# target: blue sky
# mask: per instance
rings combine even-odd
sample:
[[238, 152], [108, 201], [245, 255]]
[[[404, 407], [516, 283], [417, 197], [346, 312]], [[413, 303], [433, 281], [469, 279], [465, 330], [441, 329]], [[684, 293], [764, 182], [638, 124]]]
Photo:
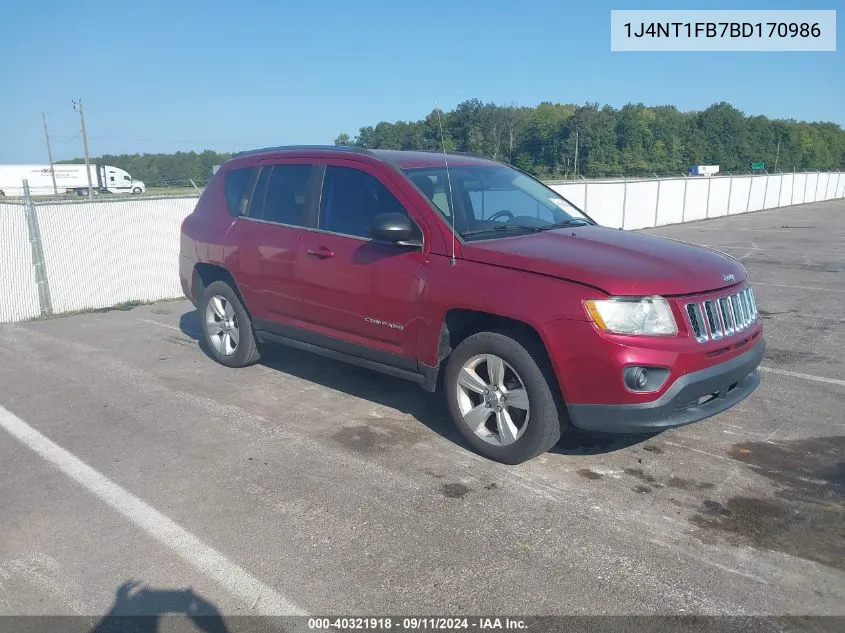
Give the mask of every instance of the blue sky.
[[845, 48], [839, 35], [836, 53], [622, 53], [610, 51], [610, 9], [709, 8], [840, 9], [842, 0], [812, 2], [711, 2], [699, 7], [677, 2], [569, 2], [558, 0], [433, 0], [406, 2], [377, 0], [263, 1], [180, 0], [135, 2], [46, 0], [39, 2], [5, 2], [0, 59], [0, 163], [47, 162], [40, 113], [46, 111], [57, 160], [81, 155], [78, 121], [70, 99], [83, 97], [91, 154], [214, 149], [228, 151], [276, 144], [331, 143], [340, 131], [356, 134], [358, 128], [385, 120], [416, 120], [428, 114], [437, 98], [445, 110], [466, 99], [534, 105], [542, 101], [622, 105], [628, 102], [675, 105], [684, 110], [704, 108], [714, 102], [727, 100], [745, 112], [776, 117], [833, 121], [845, 126]]

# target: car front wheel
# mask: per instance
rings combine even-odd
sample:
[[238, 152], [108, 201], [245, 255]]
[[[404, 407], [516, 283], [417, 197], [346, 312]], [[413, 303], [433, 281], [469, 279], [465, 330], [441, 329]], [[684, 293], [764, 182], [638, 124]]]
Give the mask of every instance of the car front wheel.
[[451, 355], [447, 365], [445, 379], [446, 395], [451, 416], [462, 435], [478, 452], [494, 460], [510, 464], [519, 464], [551, 449], [560, 438], [561, 430], [560, 414], [553, 379], [548, 369], [544, 369], [542, 359], [534, 358], [540, 351], [534, 349], [534, 355], [516, 338], [498, 332], [480, 332], [469, 337], [460, 343]]

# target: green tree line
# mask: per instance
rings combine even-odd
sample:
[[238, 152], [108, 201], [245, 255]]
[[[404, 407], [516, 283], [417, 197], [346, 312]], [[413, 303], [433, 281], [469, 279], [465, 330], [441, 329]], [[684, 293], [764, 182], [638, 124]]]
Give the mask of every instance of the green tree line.
[[[544, 102], [535, 107], [511, 105], [501, 106], [471, 98], [439, 116], [435, 110], [419, 121], [382, 122], [361, 128], [355, 137], [340, 133], [334, 144], [368, 148], [441, 150], [440, 123], [446, 150], [472, 152], [508, 162], [530, 173], [545, 178], [624, 176], [683, 173], [694, 164], [719, 165], [722, 171], [748, 172], [752, 162], [763, 161], [768, 171], [778, 171], [845, 169], [845, 130], [835, 123], [809, 123], [792, 120], [773, 120], [763, 116], [747, 116], [727, 103], [717, 103], [702, 111], [682, 112], [672, 106], [626, 105], [620, 109], [591, 103], [582, 106]], [[118, 166], [149, 186], [189, 186], [192, 179], [200, 188], [212, 177], [212, 166], [222, 164], [233, 155], [208, 150], [201, 152], [105, 155], [90, 159], [95, 163]], [[80, 158], [64, 162], [82, 163]]]
[[[204, 186], [212, 176], [214, 165], [220, 165], [230, 158], [232, 154], [206, 150], [202, 152], [177, 152], [173, 154], [125, 154], [117, 155], [107, 154], [89, 159], [92, 163], [109, 165], [126, 170], [134, 179], [143, 181], [148, 187], [191, 187], [191, 179], [199, 187]], [[83, 163], [83, 159], [78, 158], [59, 162], [68, 163]]]
[[352, 145], [367, 148], [440, 150], [444, 143], [447, 149], [481, 154], [510, 163], [535, 175], [548, 178], [567, 177], [637, 176], [684, 172], [694, 164], [719, 165], [721, 170], [742, 173], [750, 171], [752, 162], [763, 161], [768, 171], [781, 171], [845, 168], [845, 130], [835, 123], [810, 123], [791, 120], [773, 120], [763, 116], [747, 116], [726, 102], [717, 103], [702, 111], [681, 112], [673, 106], [646, 106], [641, 103], [624, 105], [621, 109], [590, 103], [582, 106], [544, 102], [535, 107], [503, 106], [472, 99], [461, 103], [452, 111], [442, 113], [439, 121], [436, 109], [420, 121], [381, 122], [374, 126], [362, 127], [354, 138], [344, 132], [335, 139], [335, 145]]

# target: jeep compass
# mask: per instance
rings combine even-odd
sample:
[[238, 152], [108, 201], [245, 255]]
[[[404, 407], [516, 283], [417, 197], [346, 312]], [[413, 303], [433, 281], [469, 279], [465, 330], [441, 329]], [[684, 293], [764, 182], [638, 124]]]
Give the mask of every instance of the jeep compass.
[[242, 153], [220, 167], [181, 229], [180, 277], [184, 293], [198, 308], [207, 349], [216, 361], [232, 368], [257, 363], [264, 344], [282, 343], [399, 377], [444, 394], [452, 420], [472, 447], [490, 459], [518, 464], [550, 449], [570, 426], [606, 432], [649, 433], [698, 421], [728, 409], [750, 395], [760, 382], [758, 368], [765, 346], [754, 294], [741, 262], [713, 250], [679, 241], [600, 226], [568, 200], [529, 175], [499, 162], [470, 155], [315, 146], [270, 148]]

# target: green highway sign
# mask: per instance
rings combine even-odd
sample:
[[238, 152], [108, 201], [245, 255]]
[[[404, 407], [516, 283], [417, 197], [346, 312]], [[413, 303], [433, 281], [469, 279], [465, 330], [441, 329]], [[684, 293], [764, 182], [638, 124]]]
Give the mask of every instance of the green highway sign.
[[752, 162], [751, 165], [751, 169], [754, 170], [762, 170], [766, 167], [764, 162]]

